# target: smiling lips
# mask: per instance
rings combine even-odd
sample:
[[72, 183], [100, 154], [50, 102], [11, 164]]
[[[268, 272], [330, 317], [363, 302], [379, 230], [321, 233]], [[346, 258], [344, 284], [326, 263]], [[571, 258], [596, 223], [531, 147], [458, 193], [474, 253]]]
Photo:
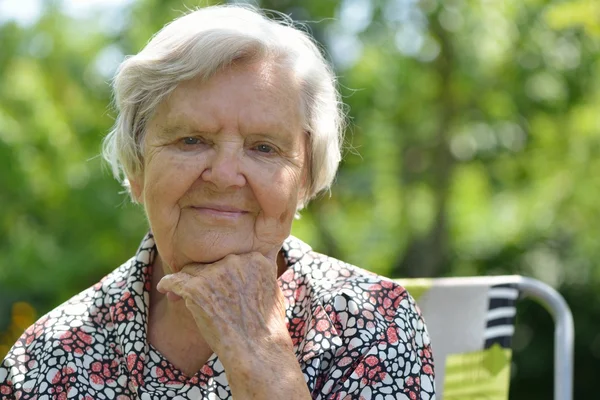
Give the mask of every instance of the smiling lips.
[[231, 206], [225, 205], [207, 204], [200, 206], [193, 206], [192, 208], [197, 211], [207, 216], [211, 216], [223, 218], [236, 218], [244, 215], [248, 213], [246, 210]]

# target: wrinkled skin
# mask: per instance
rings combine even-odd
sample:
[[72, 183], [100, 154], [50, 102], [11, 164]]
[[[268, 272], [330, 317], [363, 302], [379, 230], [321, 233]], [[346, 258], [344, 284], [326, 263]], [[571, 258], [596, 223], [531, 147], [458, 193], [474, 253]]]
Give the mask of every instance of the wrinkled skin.
[[233, 66], [219, 72], [206, 82], [195, 80], [182, 83], [158, 109], [149, 124], [144, 143], [144, 172], [139, 176], [130, 178], [133, 195], [145, 208], [158, 250], [158, 256], [154, 263], [153, 282], [156, 286], [151, 295], [149, 341], [186, 374], [193, 375], [215, 352], [225, 368], [234, 398], [310, 398], [286, 328], [283, 297], [276, 280], [285, 267], [279, 255], [284, 240], [289, 235], [298, 202], [303, 198], [306, 176], [306, 135], [302, 126], [298, 85], [290, 72], [270, 62], [258, 62], [248, 65]]
[[165, 276], [158, 285], [158, 291], [174, 293], [184, 299], [186, 307], [190, 310], [203, 336], [213, 350], [218, 353], [225, 352], [232, 345], [222, 339], [235, 339], [239, 346], [244, 347], [264, 341], [266, 345], [284, 338], [283, 333], [287, 334], [287, 330], [281, 330], [281, 321], [285, 319], [285, 306], [283, 296], [278, 286], [271, 261], [258, 252], [254, 252], [241, 255], [229, 255], [214, 264], [185, 266], [179, 273]]
[[[308, 398], [307, 388], [294, 355], [290, 338], [285, 325], [285, 306], [283, 296], [278, 286], [271, 261], [256, 251], [239, 256], [231, 254], [215, 264], [188, 266], [178, 273], [169, 275], [162, 279], [158, 286], [159, 291], [171, 292], [183, 298], [208, 346], [219, 356], [224, 364], [234, 398]], [[280, 395], [263, 391], [270, 388], [282, 390]], [[257, 371], [263, 372], [257, 377]]]

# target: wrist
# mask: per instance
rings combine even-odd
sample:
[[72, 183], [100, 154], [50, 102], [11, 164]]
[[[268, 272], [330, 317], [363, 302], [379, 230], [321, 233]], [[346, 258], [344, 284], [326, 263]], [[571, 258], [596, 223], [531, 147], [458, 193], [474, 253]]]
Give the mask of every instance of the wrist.
[[237, 359], [231, 358], [226, 362], [222, 361], [234, 399], [263, 399], [278, 398], [301, 399], [310, 399], [310, 394], [290, 340], [290, 345], [285, 344], [266, 347], [256, 347], [238, 355]]
[[226, 368], [228, 364], [234, 365], [241, 369], [252, 371], [266, 365], [275, 365], [280, 361], [284, 359], [291, 358], [296, 359], [291, 338], [287, 330], [282, 334], [272, 335], [254, 340], [246, 338], [240, 341], [228, 341], [219, 352], [217, 352], [222, 363]]

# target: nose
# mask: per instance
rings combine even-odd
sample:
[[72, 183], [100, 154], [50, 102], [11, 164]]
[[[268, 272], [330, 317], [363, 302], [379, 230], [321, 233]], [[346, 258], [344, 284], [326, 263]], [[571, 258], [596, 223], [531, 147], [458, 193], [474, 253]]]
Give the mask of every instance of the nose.
[[212, 157], [209, 158], [207, 166], [201, 174], [201, 178], [205, 181], [213, 184], [220, 189], [226, 189], [232, 187], [243, 187], [246, 183], [246, 179], [241, 170], [241, 161], [242, 153], [236, 148], [215, 146]]

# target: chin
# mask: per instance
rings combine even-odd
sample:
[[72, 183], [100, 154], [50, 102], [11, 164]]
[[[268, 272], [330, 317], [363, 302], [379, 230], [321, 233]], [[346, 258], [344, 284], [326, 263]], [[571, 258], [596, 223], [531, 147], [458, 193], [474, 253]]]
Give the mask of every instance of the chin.
[[186, 240], [180, 241], [181, 247], [175, 251], [185, 255], [186, 259], [191, 260], [190, 262], [210, 264], [218, 261], [231, 254], [240, 254], [247, 253], [252, 251], [251, 242], [251, 234], [242, 235], [238, 234], [218, 235], [189, 236]]

